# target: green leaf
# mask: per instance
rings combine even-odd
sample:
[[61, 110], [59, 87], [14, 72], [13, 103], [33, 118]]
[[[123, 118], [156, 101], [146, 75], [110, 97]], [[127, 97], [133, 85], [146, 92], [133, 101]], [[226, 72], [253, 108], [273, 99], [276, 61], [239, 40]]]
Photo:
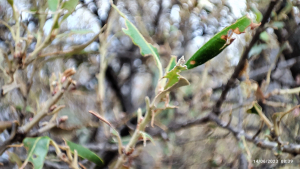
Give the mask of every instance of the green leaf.
[[245, 29], [249, 27], [253, 29], [259, 26], [261, 24], [257, 24], [253, 23], [251, 19], [246, 15], [237, 20], [235, 23], [225, 28], [214, 36], [206, 43], [188, 60], [186, 64], [188, 69], [191, 69], [203, 64], [216, 56], [232, 43], [234, 39], [232, 37], [233, 33], [238, 34], [244, 33]]
[[150, 55], [154, 56], [154, 58], [158, 67], [159, 65], [161, 68], [161, 64], [159, 58], [158, 51], [154, 46], [147, 42], [135, 26], [127, 19], [125, 19], [125, 24], [127, 28], [128, 29], [122, 29], [124, 33], [128, 35], [132, 40], [134, 44], [140, 47], [140, 51], [141, 55], [146, 56]]
[[25, 112], [26, 111], [27, 112], [34, 113], [35, 112], [33, 108], [30, 106], [26, 106]]
[[12, 6], [13, 6], [14, 2], [13, 0], [7, 0], [8, 3]]
[[144, 143], [144, 148], [146, 145], [147, 140], [149, 140], [155, 145], [154, 139], [151, 137], [153, 136], [151, 136], [145, 132], [141, 131], [140, 132], [140, 133], [143, 139]]
[[59, 5], [59, 0], [48, 0], [48, 6], [51, 11], [54, 12], [56, 11]]
[[76, 7], [79, 1], [80, 0], [67, 0], [69, 1], [65, 1], [62, 6], [62, 9], [65, 9], [69, 11], [69, 12], [73, 12], [71, 11], [75, 10]]
[[70, 11], [69, 13], [65, 14], [61, 20], [60, 23], [61, 23], [72, 14], [71, 13]]
[[[126, 136], [121, 138], [122, 141], [122, 145], [126, 145], [130, 142], [131, 136]], [[108, 141], [113, 144], [118, 144], [118, 140], [117, 140], [113, 138], [112, 138]]]
[[182, 70], [186, 70], [187, 68], [185, 64], [184, 66], [184, 60], [182, 57], [173, 69], [172, 69], [167, 73], [166, 74], [163, 78], [168, 78], [168, 81], [164, 88], [165, 89], [166, 89], [172, 86], [180, 80], [178, 79], [182, 76], [179, 74]]
[[28, 153], [27, 158], [24, 162], [22, 166], [24, 168], [27, 164], [29, 162], [33, 163], [34, 169], [42, 169], [43, 167], [45, 158], [48, 152], [50, 140], [51, 140], [49, 137], [45, 136], [42, 137], [28, 138], [30, 137], [28, 137], [23, 140], [24, 147], [27, 149]]
[[128, 29], [122, 29], [125, 34], [129, 36], [132, 40], [132, 42], [140, 48], [140, 51], [141, 55], [145, 56], [152, 55], [160, 71], [160, 77], [162, 77], [162, 67], [159, 56], [158, 51], [152, 44], [148, 43], [142, 35], [138, 30], [125, 16], [113, 3], [112, 6], [125, 20], [125, 24], [127, 28]]
[[[179, 74], [181, 71], [186, 69], [186, 67], [187, 66], [183, 65], [185, 61], [183, 56], [182, 58], [180, 58], [178, 62], [174, 68], [164, 76], [164, 78], [168, 78], [168, 81], [164, 88], [164, 90], [159, 93], [154, 99], [152, 103], [155, 107], [161, 102], [162, 98], [166, 97], [167, 94], [171, 91], [183, 86], [189, 85], [190, 84], [189, 81], [180, 75]], [[160, 79], [163, 80], [165, 79]]]
[[[35, 109], [30, 106], [26, 106], [26, 107], [25, 111], [30, 113], [34, 113], [35, 111], [33, 110]], [[23, 106], [21, 105], [16, 105], [15, 109], [16, 107], [16, 110], [21, 111], [23, 110]]]
[[118, 133], [116, 129], [115, 131], [115, 129], [111, 127], [111, 130], [110, 131], [114, 136], [119, 137], [119, 133]]
[[171, 58], [167, 67], [166, 68], [166, 72], [168, 72], [172, 70], [176, 65], [177, 61], [176, 62], [177, 57], [175, 56], [171, 56]]
[[276, 21], [275, 21], [271, 23], [272, 26], [278, 29], [282, 29], [284, 26], [285, 25], [284, 22]]
[[70, 147], [71, 152], [74, 153], [74, 150], [77, 150], [78, 154], [78, 156], [79, 156], [92, 162], [99, 166], [103, 164], [103, 162], [101, 158], [99, 157], [93, 152], [86, 148], [82, 146], [66, 140], [66, 144]]
[[269, 42], [270, 40], [270, 35], [265, 31], [260, 34], [260, 39], [266, 42]]
[[7, 153], [9, 157], [9, 161], [12, 163], [16, 163], [19, 168], [22, 166], [22, 161], [19, 157], [18, 155], [13, 152], [8, 151], [5, 153]]
[[261, 21], [263, 17], [262, 13], [257, 9], [255, 5], [251, 5], [251, 10], [256, 16], [256, 22], [261, 22]]
[[133, 24], [127, 19], [125, 19], [125, 24], [127, 28], [128, 29], [122, 29], [124, 33], [128, 35], [132, 40], [134, 44], [140, 47], [140, 51], [141, 55], [145, 56], [152, 55], [157, 58], [158, 58], [157, 51], [158, 50], [144, 39], [144, 38]]
[[266, 44], [261, 44], [257, 45], [254, 45], [251, 49], [248, 55], [248, 57], [252, 57], [251, 56], [260, 54], [262, 51], [268, 48], [268, 45]]

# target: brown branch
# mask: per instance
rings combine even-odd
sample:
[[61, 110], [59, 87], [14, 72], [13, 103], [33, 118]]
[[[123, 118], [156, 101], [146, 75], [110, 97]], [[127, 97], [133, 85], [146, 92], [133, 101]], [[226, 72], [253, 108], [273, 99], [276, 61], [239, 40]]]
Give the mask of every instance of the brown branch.
[[218, 116], [221, 112], [221, 107], [225, 99], [228, 92], [234, 85], [236, 80], [239, 76], [240, 73], [243, 69], [247, 60], [248, 56], [249, 53], [251, 49], [257, 41], [259, 38], [260, 33], [264, 30], [264, 27], [268, 20], [270, 16], [272, 11], [276, 4], [277, 4], [278, 0], [272, 0], [270, 3], [266, 13], [264, 14], [263, 19], [260, 26], [257, 30], [250, 43], [245, 49], [239, 62], [234, 71], [234, 72], [231, 77], [228, 81], [219, 99], [213, 109], [213, 113]]
[[[283, 152], [288, 153], [292, 155], [296, 155], [300, 154], [300, 144], [295, 144], [281, 145], [279, 148], [277, 142], [272, 142], [260, 139], [257, 136], [261, 130], [263, 123], [260, 124], [260, 128], [258, 132], [252, 136], [245, 133], [244, 131], [234, 127], [232, 125], [228, 125], [227, 126], [228, 122], [221, 121], [218, 116], [212, 113], [209, 114], [209, 115], [193, 120], [188, 121], [180, 124], [174, 124], [171, 126], [169, 126], [169, 131], [176, 131], [182, 129], [187, 128], [201, 124], [204, 124], [208, 122], [215, 122], [218, 126], [227, 130], [233, 134], [236, 139], [240, 139], [242, 135], [243, 136], [244, 136], [247, 141], [251, 142], [256, 145], [256, 146], [264, 149], [268, 149], [272, 150], [280, 148], [279, 149]], [[154, 135], [160, 134], [153, 132], [155, 133]]]
[[168, 127], [168, 130], [171, 131], [176, 131], [182, 129], [191, 127], [197, 125], [206, 123], [210, 121], [209, 115], [207, 115], [203, 117], [198, 119], [190, 120], [180, 124], [176, 123]]
[[211, 121], [213, 121], [219, 126], [223, 128], [228, 130], [238, 139], [242, 136], [244, 136], [247, 141], [251, 142], [256, 145], [256, 146], [261, 148], [273, 150], [275, 149], [279, 149], [283, 152], [288, 153], [294, 155], [300, 154], [300, 145], [298, 144], [293, 144], [283, 145], [280, 147], [278, 147], [278, 143], [276, 142], [272, 142], [264, 140], [258, 139], [256, 136], [254, 139], [254, 137], [247, 134], [242, 131], [238, 130], [238, 129], [231, 126], [227, 126], [225, 122], [221, 121], [216, 115], [212, 114], [211, 113], [209, 117]]
[[[262, 80], [266, 75], [269, 69], [270, 69], [270, 65], [266, 66], [265, 66], [254, 70], [249, 73], [249, 78], [257, 81], [260, 80]], [[279, 62], [277, 66], [277, 69], [283, 69], [288, 68], [300, 63], [300, 58], [299, 56], [295, 58], [294, 58]], [[274, 68], [273, 68], [272, 71], [276, 69]]]
[[12, 123], [11, 132], [10, 137], [2, 143], [0, 145], [0, 155], [2, 155], [8, 148], [7, 146], [11, 144], [13, 142], [16, 135], [18, 124], [16, 123]]
[[[31, 121], [27, 123], [23, 126], [19, 128], [19, 132], [22, 133], [26, 133], [30, 130], [43, 118], [48, 115], [49, 115], [51, 106], [52, 106], [59, 101], [58, 100], [62, 97], [64, 93], [68, 88], [71, 84], [72, 83], [72, 79], [70, 78], [69, 77], [63, 85], [61, 90], [60, 90], [52, 97], [45, 102], [43, 107], [37, 112], [39, 113], [35, 115]], [[54, 111], [56, 110], [51, 110]]]

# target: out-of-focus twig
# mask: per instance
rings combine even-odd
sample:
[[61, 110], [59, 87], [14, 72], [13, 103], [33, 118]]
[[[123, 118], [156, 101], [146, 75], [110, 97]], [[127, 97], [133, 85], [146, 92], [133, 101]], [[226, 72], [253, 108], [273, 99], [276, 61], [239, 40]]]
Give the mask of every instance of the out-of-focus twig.
[[[35, 124], [36, 124], [43, 118], [48, 115], [52, 115], [49, 113], [54, 112], [58, 112], [56, 108], [55, 108], [52, 110], [51, 110], [53, 105], [58, 102], [58, 101], [63, 95], [67, 88], [71, 85], [72, 81], [73, 80], [69, 77], [67, 77], [63, 76], [68, 79], [62, 84], [62, 88], [51, 98], [45, 102], [45, 103], [40, 109], [36, 115], [35, 115], [31, 121], [27, 123], [23, 126], [19, 128], [19, 132], [23, 133], [27, 133], [29, 130], [33, 128]], [[72, 74], [68, 74], [68, 76], [75, 74], [75, 70], [68, 69], [68, 70], [64, 71]], [[60, 78], [59, 80], [61, 80]]]

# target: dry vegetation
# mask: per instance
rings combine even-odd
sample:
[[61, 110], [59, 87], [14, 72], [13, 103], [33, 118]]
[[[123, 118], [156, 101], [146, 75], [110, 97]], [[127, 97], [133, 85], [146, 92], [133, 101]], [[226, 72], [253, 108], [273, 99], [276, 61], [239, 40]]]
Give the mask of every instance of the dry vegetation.
[[[143, 56], [138, 46], [122, 31], [126, 21], [107, 0], [82, 1], [72, 0], [60, 2], [58, 6], [50, 6], [55, 0], [30, 1], [26, 0], [1, 0], [0, 8], [0, 168], [32, 168], [32, 164], [27, 164], [30, 154], [25, 150], [28, 137], [39, 138], [47, 135], [49, 148], [43, 168], [182, 168], [297, 168], [300, 164], [299, 110], [300, 98], [300, 45], [298, 37], [300, 33], [298, 24], [300, 20], [299, 2], [295, 0], [269, 1], [251, 0], [239, 8], [229, 0], [117, 0], [113, 2], [117, 7], [139, 31], [145, 40], [157, 48], [162, 69], [152, 55]], [[166, 82], [161, 79], [173, 55], [179, 60], [183, 55], [187, 60], [204, 44], [217, 33], [246, 14], [262, 24], [255, 30], [246, 29], [245, 33], [233, 35], [234, 41], [215, 58], [198, 67], [180, 73], [190, 84], [176, 89], [158, 99]], [[104, 161], [104, 165], [96, 166], [95, 161], [77, 157], [81, 152], [70, 150], [71, 145], [64, 142], [63, 139], [82, 145], [94, 152]], [[72, 9], [72, 4], [62, 5], [68, 2], [76, 2]]]

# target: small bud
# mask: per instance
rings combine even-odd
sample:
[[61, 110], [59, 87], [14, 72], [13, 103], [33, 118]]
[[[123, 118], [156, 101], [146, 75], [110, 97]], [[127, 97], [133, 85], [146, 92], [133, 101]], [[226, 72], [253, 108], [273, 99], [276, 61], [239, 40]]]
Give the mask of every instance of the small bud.
[[124, 153], [128, 156], [132, 154], [134, 150], [134, 148], [129, 148], [131, 149], [127, 152]]
[[19, 52], [15, 52], [14, 57], [15, 58], [20, 58], [21, 57], [21, 53]]
[[50, 39], [53, 40], [55, 39], [56, 35], [55, 33], [52, 33]]
[[62, 123], [66, 121], [67, 119], [68, 121], [68, 116], [63, 116], [59, 118], [59, 123]]
[[29, 36], [27, 38], [29, 43], [31, 43], [33, 38], [35, 38], [31, 35], [27, 35]]
[[74, 80], [72, 80], [71, 83], [75, 88], [77, 84], [78, 83]]
[[66, 80], [66, 76], [63, 76], [61, 80], [61, 84], [62, 83]]
[[57, 108], [57, 105], [52, 105], [49, 109], [50, 113], [51, 112], [56, 108]]
[[71, 76], [75, 74], [76, 72], [74, 68], [70, 68], [66, 70], [65, 70], [63, 74], [63, 76], [67, 77], [66, 78]]

